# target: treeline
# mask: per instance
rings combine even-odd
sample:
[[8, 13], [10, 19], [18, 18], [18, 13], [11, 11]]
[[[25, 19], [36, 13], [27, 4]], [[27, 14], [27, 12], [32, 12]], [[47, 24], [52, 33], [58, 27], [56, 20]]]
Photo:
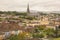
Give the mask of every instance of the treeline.
[[27, 12], [23, 12], [11, 11], [0, 11], [0, 14], [5, 14], [10, 15], [11, 14], [18, 15], [22, 15], [26, 16], [27, 14]]
[[[21, 15], [26, 16], [27, 14], [27, 12], [23, 12], [11, 11], [0, 11], [0, 14], [8, 14], [8, 15], [12, 14], [17, 15]], [[60, 16], [60, 13], [49, 13], [39, 12], [38, 11], [39, 15], [43, 15], [54, 14], [56, 17], [56, 15]]]
[[[0, 14], [12, 15], [14, 15], [19, 16], [20, 20], [22, 18], [23, 19], [27, 19], [32, 20], [37, 18], [30, 16], [29, 17], [27, 12], [23, 12], [11, 11], [0, 11]], [[14, 19], [15, 21], [15, 18]]]

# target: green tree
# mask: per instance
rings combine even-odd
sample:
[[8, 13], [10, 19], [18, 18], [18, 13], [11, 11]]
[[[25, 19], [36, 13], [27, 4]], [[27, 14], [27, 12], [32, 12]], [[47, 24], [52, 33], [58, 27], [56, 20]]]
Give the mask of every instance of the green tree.
[[33, 38], [43, 38], [44, 36], [44, 34], [40, 33], [35, 33], [31, 36], [33, 36]]
[[52, 37], [54, 34], [55, 30], [51, 28], [48, 28], [43, 31], [47, 36], [48, 34], [48, 37]]

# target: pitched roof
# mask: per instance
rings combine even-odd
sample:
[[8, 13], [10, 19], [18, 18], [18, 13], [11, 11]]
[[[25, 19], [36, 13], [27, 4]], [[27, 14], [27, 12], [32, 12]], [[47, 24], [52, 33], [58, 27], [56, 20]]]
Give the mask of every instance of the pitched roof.
[[7, 31], [18, 30], [22, 30], [22, 26], [21, 28], [17, 23], [11, 22], [13, 23], [8, 22], [10, 23], [1, 22], [3, 23], [0, 23], [0, 32]]

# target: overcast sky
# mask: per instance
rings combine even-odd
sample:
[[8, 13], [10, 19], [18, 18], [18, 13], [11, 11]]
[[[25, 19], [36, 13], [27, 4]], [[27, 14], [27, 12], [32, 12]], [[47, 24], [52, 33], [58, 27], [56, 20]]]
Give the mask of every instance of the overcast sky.
[[28, 2], [30, 6], [30, 10], [45, 11], [60, 11], [60, 0], [0, 0], [0, 11], [26, 11], [27, 6]]

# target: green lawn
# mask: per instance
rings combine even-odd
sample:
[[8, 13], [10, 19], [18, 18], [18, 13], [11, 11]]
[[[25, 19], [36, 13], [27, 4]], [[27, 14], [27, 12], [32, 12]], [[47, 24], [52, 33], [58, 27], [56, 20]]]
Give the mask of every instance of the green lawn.
[[54, 40], [60, 40], [60, 38], [54, 38]]
[[49, 38], [49, 40], [60, 40], [60, 36], [59, 38]]

